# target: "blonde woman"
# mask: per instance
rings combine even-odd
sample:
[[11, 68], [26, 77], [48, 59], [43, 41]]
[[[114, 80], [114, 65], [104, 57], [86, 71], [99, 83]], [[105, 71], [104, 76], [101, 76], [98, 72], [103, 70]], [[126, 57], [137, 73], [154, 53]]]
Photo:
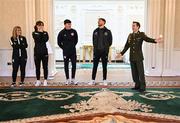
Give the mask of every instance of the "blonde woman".
[[20, 85], [21, 87], [24, 83], [25, 73], [26, 64], [27, 60], [27, 53], [26, 49], [28, 46], [26, 39], [23, 35], [22, 37], [22, 31], [20, 26], [15, 26], [13, 29], [12, 36], [10, 42], [11, 45], [13, 49], [12, 56], [12, 65], [13, 69], [12, 74], [12, 85], [10, 86], [15, 86], [16, 84], [17, 73], [20, 66], [21, 76], [21, 80]]

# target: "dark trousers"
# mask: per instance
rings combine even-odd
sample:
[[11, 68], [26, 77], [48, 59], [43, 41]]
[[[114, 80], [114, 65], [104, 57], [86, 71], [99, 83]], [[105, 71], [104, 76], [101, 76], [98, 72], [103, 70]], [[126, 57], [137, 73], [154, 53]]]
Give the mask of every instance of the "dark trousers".
[[135, 83], [135, 88], [145, 89], [146, 88], [145, 77], [144, 72], [144, 68], [143, 61], [130, 61], [131, 67], [132, 76], [133, 80]]
[[76, 62], [77, 58], [76, 53], [72, 53], [74, 54], [67, 55], [63, 55], [64, 59], [64, 67], [66, 78], [67, 79], [69, 79], [69, 60], [71, 60], [72, 68], [71, 72], [72, 72], [71, 76], [74, 80], [75, 76], [76, 70]]
[[108, 53], [109, 52], [105, 51], [97, 50], [99, 51], [94, 51], [93, 64], [92, 76], [92, 80], [95, 80], [98, 66], [100, 59], [102, 60], [103, 74], [103, 80], [106, 80], [107, 78], [107, 69], [108, 57]]
[[37, 80], [40, 80], [40, 76], [41, 66], [41, 62], [42, 62], [44, 74], [44, 79], [47, 79], [48, 77], [48, 55], [35, 55], [34, 58], [36, 70], [36, 76]]
[[17, 58], [14, 58], [12, 64], [13, 69], [12, 74], [12, 79], [14, 84], [16, 82], [17, 74], [19, 68], [20, 66], [21, 78], [21, 82], [24, 82], [25, 75], [25, 71], [27, 59], [26, 58], [22, 58], [21, 57]]

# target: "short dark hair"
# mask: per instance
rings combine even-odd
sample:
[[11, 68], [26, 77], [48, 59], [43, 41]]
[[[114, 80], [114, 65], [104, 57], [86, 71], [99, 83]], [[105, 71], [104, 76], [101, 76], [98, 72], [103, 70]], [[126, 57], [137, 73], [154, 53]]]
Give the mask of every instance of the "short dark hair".
[[64, 24], [71, 23], [71, 20], [67, 19], [65, 21], [64, 19]]
[[99, 18], [99, 20], [102, 20], [105, 24], [106, 22], [107, 21], [103, 18]]
[[140, 25], [141, 26], [139, 22], [135, 21], [132, 22], [135, 23], [140, 29]]

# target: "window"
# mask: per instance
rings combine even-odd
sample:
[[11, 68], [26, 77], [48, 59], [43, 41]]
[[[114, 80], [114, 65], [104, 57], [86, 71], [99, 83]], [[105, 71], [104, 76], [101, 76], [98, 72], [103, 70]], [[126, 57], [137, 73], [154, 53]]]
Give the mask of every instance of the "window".
[[[123, 47], [127, 39], [128, 34], [131, 32], [131, 25], [133, 20], [139, 21], [141, 24], [141, 30], [144, 31], [145, 13], [146, 1], [144, 0], [114, 0], [110, 1], [96, 0], [91, 1], [89, 0], [75, 0], [71, 1], [63, 0], [54, 0], [54, 26], [55, 38], [53, 39], [57, 39], [57, 36], [60, 30], [64, 27], [63, 23], [64, 19], [71, 19], [73, 28], [77, 30], [79, 37], [79, 41], [77, 46], [77, 50], [85, 44], [92, 44], [92, 34], [95, 28], [97, 28], [97, 21], [99, 17], [101, 17], [105, 18], [107, 22], [106, 27], [110, 29], [112, 31], [113, 37], [113, 43], [112, 47], [115, 47], [116, 50], [121, 50]], [[60, 55], [61, 50], [60, 52], [57, 47], [57, 52], [55, 58], [58, 59], [62, 59], [62, 55]]]

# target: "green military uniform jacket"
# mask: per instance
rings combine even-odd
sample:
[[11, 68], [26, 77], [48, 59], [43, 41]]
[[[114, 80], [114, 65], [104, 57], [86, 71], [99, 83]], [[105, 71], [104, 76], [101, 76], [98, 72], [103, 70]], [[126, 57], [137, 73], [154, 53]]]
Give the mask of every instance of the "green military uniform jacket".
[[123, 56], [125, 52], [130, 48], [130, 61], [140, 61], [144, 60], [142, 49], [143, 40], [144, 41], [152, 43], [156, 43], [155, 40], [155, 39], [150, 38], [146, 36], [144, 32], [137, 31], [139, 32], [135, 33], [130, 33], [127, 39], [127, 41], [124, 48], [121, 53]]

